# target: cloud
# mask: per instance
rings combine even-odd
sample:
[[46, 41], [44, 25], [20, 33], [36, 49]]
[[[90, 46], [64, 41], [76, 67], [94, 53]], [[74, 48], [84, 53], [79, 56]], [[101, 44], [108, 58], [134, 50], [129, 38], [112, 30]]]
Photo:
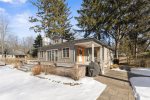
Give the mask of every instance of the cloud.
[[34, 24], [29, 22], [29, 17], [34, 16], [29, 12], [28, 11], [18, 14], [15, 15], [11, 18], [13, 19], [10, 23], [10, 27], [12, 32], [16, 34], [18, 35], [16, 36], [22, 37], [31, 36], [35, 36], [36, 34], [32, 31], [34, 30], [29, 30], [30, 27], [34, 25]]
[[35, 24], [29, 22], [29, 17], [34, 16], [33, 13], [30, 13], [32, 12], [27, 10], [21, 13], [14, 14], [12, 15], [5, 10], [4, 8], [0, 8], [0, 18], [1, 16], [7, 19], [8, 21], [8, 34], [11, 34], [17, 36], [21, 39], [21, 38], [31, 36], [35, 37], [37, 35], [33, 30], [29, 30], [29, 28], [35, 25]]
[[14, 4], [22, 4], [26, 2], [28, 0], [0, 0], [2, 2], [4, 2]]
[[0, 13], [5, 13], [5, 9], [4, 8], [0, 8]]

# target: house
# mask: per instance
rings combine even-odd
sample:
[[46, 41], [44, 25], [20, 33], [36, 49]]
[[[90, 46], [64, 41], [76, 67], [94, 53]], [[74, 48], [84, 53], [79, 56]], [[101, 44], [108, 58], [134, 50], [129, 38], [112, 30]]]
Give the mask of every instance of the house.
[[62, 39], [62, 38], [58, 36], [54, 36], [51, 41], [51, 45], [40, 47], [38, 51], [38, 60], [42, 62], [42, 61], [45, 62], [56, 63], [57, 66], [71, 67], [74, 64], [84, 65], [87, 66], [91, 61], [96, 62], [99, 64], [103, 73], [112, 65], [113, 61], [113, 49], [109, 46], [105, 44], [105, 43], [98, 40], [94, 38], [81, 39], [77, 40], [66, 41]]
[[50, 45], [50, 39], [48, 37], [44, 36], [43, 38], [42, 36], [42, 44], [43, 46]]
[[3, 54], [3, 57], [2, 57], [2, 53], [0, 51], [0, 58], [1, 58], [5, 58], [4, 57], [12, 59], [17, 58], [25, 58], [25, 53], [19, 50], [7, 50], [6, 54]]

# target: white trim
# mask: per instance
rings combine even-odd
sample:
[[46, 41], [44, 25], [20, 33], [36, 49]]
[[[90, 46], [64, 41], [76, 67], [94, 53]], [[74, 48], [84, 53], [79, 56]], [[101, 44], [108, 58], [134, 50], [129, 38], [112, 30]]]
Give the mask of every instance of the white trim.
[[92, 41], [92, 61], [94, 62], [95, 61], [94, 56], [94, 43]]

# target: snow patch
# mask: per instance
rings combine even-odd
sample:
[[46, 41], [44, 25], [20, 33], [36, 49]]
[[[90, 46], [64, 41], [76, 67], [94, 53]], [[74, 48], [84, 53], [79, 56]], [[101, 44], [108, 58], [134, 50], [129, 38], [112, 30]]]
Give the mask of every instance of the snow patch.
[[130, 78], [130, 81], [135, 92], [135, 96], [137, 99], [138, 100], [150, 100], [150, 77], [132, 77], [134, 78]]
[[131, 71], [131, 73], [143, 75], [148, 76], [150, 76], [150, 68], [132, 68]]
[[[13, 68], [14, 67], [8, 66], [3, 66], [5, 67], [0, 67], [0, 100], [96, 100], [104, 90], [106, 87], [106, 85], [99, 82], [91, 78], [86, 77], [78, 81], [75, 81], [69, 78], [59, 76], [51, 75], [46, 75], [42, 74], [37, 77], [31, 75], [31, 73], [26, 73]], [[70, 86], [71, 85], [61, 84], [62, 83], [79, 83], [78, 85]], [[42, 79], [38, 77], [42, 77], [44, 79]], [[59, 83], [57, 82], [60, 81]]]
[[126, 70], [122, 70], [119, 68], [115, 68], [111, 69], [111, 70], [123, 72], [128, 72]]

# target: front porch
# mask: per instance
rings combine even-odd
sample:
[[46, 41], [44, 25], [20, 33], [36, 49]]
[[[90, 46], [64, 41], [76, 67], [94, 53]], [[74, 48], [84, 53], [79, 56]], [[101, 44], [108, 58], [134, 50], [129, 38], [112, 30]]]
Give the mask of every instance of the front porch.
[[83, 43], [79, 43], [75, 44], [77, 47], [76, 52], [77, 50], [77, 56], [76, 54], [77, 58], [77, 62], [81, 64], [81, 63], [84, 64], [88, 63], [92, 61], [94, 62], [98, 62], [99, 58], [98, 55], [99, 57], [101, 45], [98, 44], [94, 42], [85, 42]]
[[75, 57], [76, 61], [75, 62], [80, 65], [88, 65], [92, 62], [98, 63], [101, 68], [100, 68], [103, 74], [104, 72], [103, 68], [104, 66], [104, 58], [103, 60], [104, 56], [104, 47], [101, 45], [95, 42], [91, 42], [93, 41], [89, 42], [77, 43], [75, 44], [76, 48], [75, 51], [76, 49], [76, 57], [75, 55], [76, 59]]

